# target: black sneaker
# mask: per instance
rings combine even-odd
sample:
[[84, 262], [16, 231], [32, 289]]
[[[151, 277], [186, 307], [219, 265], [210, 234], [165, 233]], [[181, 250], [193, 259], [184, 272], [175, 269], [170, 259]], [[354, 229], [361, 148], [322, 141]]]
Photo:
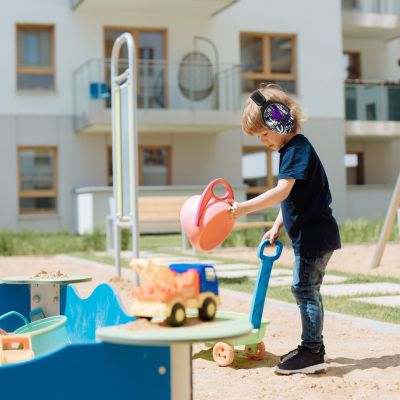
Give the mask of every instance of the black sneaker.
[[[296, 349], [292, 350], [289, 352], [281, 356], [280, 357], [280, 362], [286, 361], [285, 360], [289, 355], [290, 357], [302, 347], [300, 344]], [[324, 356], [324, 361], [327, 362], [328, 360], [328, 358], [325, 351], [325, 347], [323, 343], [320, 348], [320, 352], [321, 350]]]
[[315, 373], [321, 371], [326, 371], [327, 367], [324, 358], [324, 351], [322, 348], [317, 352], [313, 352], [309, 349], [302, 346], [298, 346], [298, 348], [289, 353], [285, 357], [282, 362], [277, 365], [275, 372], [282, 374], [288, 375], [296, 373], [304, 373], [308, 374]]

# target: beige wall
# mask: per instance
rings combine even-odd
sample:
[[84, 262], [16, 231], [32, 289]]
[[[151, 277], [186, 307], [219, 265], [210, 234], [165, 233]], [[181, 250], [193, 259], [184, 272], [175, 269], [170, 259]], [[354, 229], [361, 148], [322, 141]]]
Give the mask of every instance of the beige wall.
[[[0, 180], [5, 189], [0, 198], [1, 217], [0, 222], [0, 229], [32, 229], [42, 231], [51, 231], [63, 229], [73, 229], [74, 207], [73, 191], [79, 187], [93, 185], [102, 186], [106, 185], [106, 151], [107, 137], [103, 134], [88, 136], [74, 134], [72, 123], [72, 117], [60, 116], [0, 116], [0, 132], [1, 136], [0, 157], [3, 166], [0, 170]], [[58, 208], [56, 213], [47, 215], [34, 214], [30, 215], [19, 215], [18, 202], [17, 150], [18, 146], [57, 146], [58, 153]]]
[[360, 152], [364, 153], [364, 162], [365, 184], [370, 185], [394, 185], [400, 170], [400, 160], [398, 155], [400, 150], [400, 140], [390, 141], [392, 140], [356, 140], [348, 140], [346, 147], [347, 152]]
[[228, 180], [232, 185], [237, 184], [241, 184], [241, 148], [240, 133], [237, 129], [213, 134], [152, 134], [144, 133], [139, 135], [139, 145], [160, 145], [171, 146], [172, 156], [172, 185], [203, 185], [218, 177], [222, 177]]

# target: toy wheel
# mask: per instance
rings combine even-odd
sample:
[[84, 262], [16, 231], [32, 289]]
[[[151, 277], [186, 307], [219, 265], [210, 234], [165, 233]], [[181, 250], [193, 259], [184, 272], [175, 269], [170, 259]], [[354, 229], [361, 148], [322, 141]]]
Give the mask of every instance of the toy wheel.
[[259, 361], [263, 359], [265, 355], [265, 346], [264, 342], [261, 342], [257, 344], [256, 353], [254, 354], [250, 353], [251, 349], [252, 348], [246, 348], [246, 357], [253, 360]]
[[217, 309], [217, 305], [214, 299], [210, 297], [207, 297], [204, 301], [201, 307], [198, 311], [199, 313], [199, 318], [204, 321], [209, 321], [213, 319], [215, 317]]
[[180, 303], [177, 303], [172, 307], [171, 314], [167, 319], [167, 321], [171, 326], [176, 327], [183, 325], [184, 322], [186, 318], [186, 315], [184, 306]]
[[233, 347], [223, 342], [219, 342], [214, 345], [213, 350], [213, 358], [216, 363], [220, 366], [227, 366], [231, 364], [233, 362], [234, 358], [234, 351]]

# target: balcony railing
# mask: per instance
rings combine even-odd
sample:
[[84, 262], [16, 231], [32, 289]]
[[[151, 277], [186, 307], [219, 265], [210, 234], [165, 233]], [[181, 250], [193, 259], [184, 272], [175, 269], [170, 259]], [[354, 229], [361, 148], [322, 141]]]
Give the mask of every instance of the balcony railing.
[[345, 88], [346, 116], [346, 120], [377, 121], [400, 121], [400, 83], [378, 82], [360, 83], [346, 83]]
[[383, 14], [391, 14], [400, 15], [400, 2], [397, 0], [342, 0], [342, 11], [354, 11], [366, 13]]
[[[137, 105], [139, 109], [198, 110], [237, 110], [241, 109], [240, 86], [240, 66], [231, 64], [222, 64], [217, 67], [209, 64], [176, 64], [163, 61], [146, 61], [140, 60], [137, 64]], [[91, 111], [111, 108], [110, 77], [110, 60], [89, 60], [74, 72], [74, 108], [76, 117], [87, 114]], [[121, 73], [126, 67], [126, 63], [120, 61]]]

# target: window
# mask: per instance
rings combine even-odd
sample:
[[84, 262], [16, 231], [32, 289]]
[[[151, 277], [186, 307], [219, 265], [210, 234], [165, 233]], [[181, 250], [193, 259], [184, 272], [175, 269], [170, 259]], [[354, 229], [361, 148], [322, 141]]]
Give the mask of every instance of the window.
[[206, 267], [205, 270], [206, 276], [206, 280], [212, 282], [216, 280], [216, 274], [214, 268], [208, 267]]
[[17, 89], [22, 90], [26, 89], [31, 90], [39, 89], [48, 90], [54, 89], [55, 84], [54, 61], [54, 26], [30, 25], [17, 25]]
[[343, 10], [354, 10], [358, 8], [359, 8], [358, 1], [359, 0], [342, 0], [342, 6]]
[[113, 165], [112, 150], [112, 146], [110, 145], [108, 146], [107, 147], [107, 185], [109, 186], [113, 186]]
[[139, 185], [171, 185], [171, 164], [170, 149], [169, 147], [151, 146], [144, 146], [139, 148], [140, 159], [139, 174]]
[[346, 80], [361, 79], [360, 54], [359, 52], [344, 52], [343, 55], [343, 66], [344, 70], [343, 72], [344, 76], [344, 80]]
[[247, 192], [247, 199], [250, 199], [271, 188], [277, 183], [277, 178], [279, 171], [279, 153], [278, 153], [266, 148], [256, 147], [245, 147], [243, 151], [242, 162], [242, 175], [244, 184], [248, 185]]
[[241, 33], [241, 61], [243, 68], [242, 80], [243, 84], [242, 90], [245, 92], [250, 92], [256, 89], [260, 83], [267, 82], [275, 83], [281, 86], [287, 92], [292, 93], [296, 93], [296, 35], [286, 34]]
[[[150, 29], [120, 28], [116, 28], [105, 28], [105, 58], [108, 59], [111, 57], [112, 48], [116, 38], [125, 32], [130, 32], [135, 39], [136, 49], [138, 60], [137, 72], [138, 76], [138, 85], [137, 89], [138, 93], [137, 103], [139, 108], [166, 108], [166, 66], [165, 62], [167, 58], [166, 53], [166, 33], [165, 29]], [[123, 46], [120, 53], [120, 59], [127, 59], [127, 51], [126, 46]], [[108, 65], [105, 72], [107, 85], [110, 87], [110, 71]], [[121, 69], [120, 74], [127, 66], [120, 62]]]
[[55, 212], [57, 208], [57, 149], [50, 147], [19, 147], [18, 152], [19, 186], [19, 206], [20, 214], [35, 213], [44, 213]]
[[[145, 185], [149, 186], [154, 185], [171, 185], [171, 151], [170, 147], [164, 146], [139, 146], [139, 185]], [[113, 184], [113, 175], [112, 152], [112, 146], [107, 146], [107, 182], [111, 187]]]
[[364, 185], [364, 153], [347, 153], [345, 156], [345, 163], [347, 178], [347, 185]]

